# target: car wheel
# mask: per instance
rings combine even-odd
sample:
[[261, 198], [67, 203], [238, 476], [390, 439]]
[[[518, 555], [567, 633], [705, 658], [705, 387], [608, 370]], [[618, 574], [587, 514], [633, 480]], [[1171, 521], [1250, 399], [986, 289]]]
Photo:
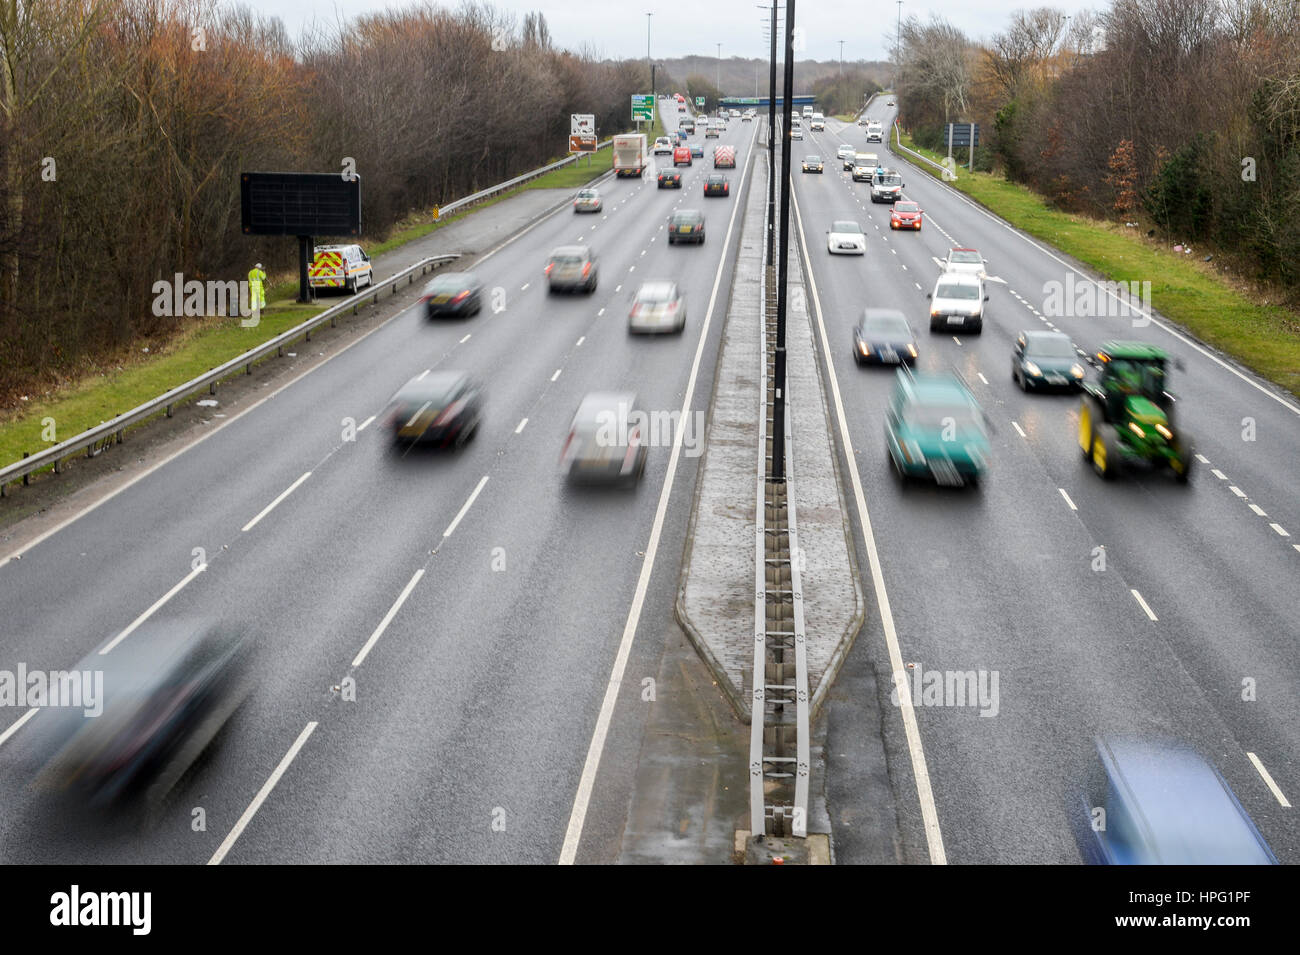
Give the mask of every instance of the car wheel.
[[1170, 462], [1170, 466], [1178, 483], [1185, 484], [1189, 482], [1194, 463], [1194, 446], [1189, 436], [1184, 432], [1180, 432], [1178, 437], [1175, 441], [1175, 449], [1178, 457]]
[[351, 279], [345, 279], [345, 293], [355, 295], [357, 291], [356, 278]]

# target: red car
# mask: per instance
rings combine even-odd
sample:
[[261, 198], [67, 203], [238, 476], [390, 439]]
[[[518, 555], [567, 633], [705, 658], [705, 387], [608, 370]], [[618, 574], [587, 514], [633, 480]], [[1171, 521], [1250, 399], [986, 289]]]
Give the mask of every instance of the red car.
[[891, 230], [898, 229], [911, 229], [917, 231], [921, 230], [923, 213], [916, 202], [906, 201], [895, 202], [891, 212], [890, 221]]
[[673, 158], [673, 162], [674, 166], [680, 165], [684, 164], [688, 166], [692, 165], [692, 158], [688, 146], [679, 146], [674, 149]]

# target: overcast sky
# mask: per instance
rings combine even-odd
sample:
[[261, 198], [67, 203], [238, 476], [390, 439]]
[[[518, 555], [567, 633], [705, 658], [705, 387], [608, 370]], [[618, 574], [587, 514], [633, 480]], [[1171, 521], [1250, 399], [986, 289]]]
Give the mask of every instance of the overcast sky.
[[[718, 54], [716, 44], [722, 42], [722, 56], [758, 57], [768, 55], [763, 33], [764, 14], [754, 0], [644, 0], [622, 3], [607, 0], [504, 0], [491, 6], [515, 15], [517, 22], [530, 10], [544, 13], [556, 46], [574, 49], [586, 46], [610, 58], [645, 57], [649, 13], [651, 55], [660, 58]], [[796, 59], [838, 60], [842, 39], [844, 59], [885, 60], [900, 8], [894, 0], [796, 0], [796, 27], [803, 29], [803, 50], [796, 53]], [[1043, 5], [1057, 6], [1069, 15], [1084, 7], [1100, 8], [1109, 5], [1102, 0], [1090, 4], [1064, 0], [938, 0], [928, 3], [904, 0], [901, 16], [917, 15], [925, 20], [935, 11], [974, 38], [988, 37], [1004, 28], [1012, 11]], [[280, 17], [293, 37], [314, 18], [328, 23], [387, 8], [399, 8], [410, 5], [392, 0], [257, 0], [250, 5], [266, 14]], [[456, 8], [458, 1], [439, 5]]]

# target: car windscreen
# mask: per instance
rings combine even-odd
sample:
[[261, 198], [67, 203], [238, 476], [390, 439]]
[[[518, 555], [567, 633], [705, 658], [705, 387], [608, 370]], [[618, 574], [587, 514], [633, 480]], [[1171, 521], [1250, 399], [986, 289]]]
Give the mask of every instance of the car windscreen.
[[901, 185], [901, 176], [895, 175], [877, 175], [876, 180], [877, 184], [885, 186], [896, 186]]
[[575, 255], [556, 255], [551, 259], [555, 264], [561, 266], [571, 266], [580, 265], [583, 261], [582, 257]]
[[834, 221], [831, 230], [834, 233], [862, 234], [862, 230], [856, 222], [846, 220]]
[[884, 316], [866, 318], [861, 326], [863, 334], [868, 337], [881, 338], [887, 338], [893, 340], [911, 339], [911, 330], [905, 319], [897, 316]]
[[977, 286], [971, 285], [948, 283], [940, 283], [936, 291], [935, 298], [949, 299], [967, 301], [976, 301], [979, 297], [979, 290]]
[[666, 284], [644, 286], [637, 292], [636, 301], [644, 303], [665, 303], [673, 300], [675, 296], [673, 286]]
[[913, 213], [918, 211], [918, 207], [915, 203], [905, 202], [897, 203], [894, 208], [896, 212], [905, 213]]
[[903, 410], [903, 419], [909, 426], [926, 429], [945, 429], [952, 427], [958, 434], [983, 433], [983, 425], [970, 406], [940, 404], [913, 403]]
[[704, 220], [702, 214], [681, 212], [673, 215], [670, 221], [671, 226], [690, 225], [695, 225], [700, 223]]
[[953, 263], [978, 264], [982, 264], [982, 259], [978, 252], [963, 250], [953, 250], [950, 254], [949, 261]]
[[433, 279], [428, 286], [428, 290], [437, 293], [459, 292], [471, 288], [471, 283], [465, 276], [449, 274]]
[[811, 164], [816, 164], [821, 162], [821, 157], [813, 155], [805, 157], [805, 162]]
[[1033, 356], [1048, 358], [1075, 358], [1075, 352], [1069, 340], [1052, 338], [1035, 339], [1031, 338], [1027, 340], [1026, 353]]

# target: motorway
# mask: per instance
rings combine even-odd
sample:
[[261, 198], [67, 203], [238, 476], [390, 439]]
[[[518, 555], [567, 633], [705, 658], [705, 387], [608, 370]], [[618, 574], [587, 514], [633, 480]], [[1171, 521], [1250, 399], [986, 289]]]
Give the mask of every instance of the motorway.
[[[489, 290], [502, 289], [506, 308], [467, 319], [429, 323], [414, 305], [99, 507], [0, 567], [0, 667], [66, 668], [97, 648], [121, 645], [139, 618], [213, 617], [251, 628], [259, 640], [258, 687], [148, 831], [141, 833], [76, 826], [28, 784], [25, 716], [9, 708], [0, 729], [0, 860], [7, 862], [247, 863], [611, 861], [617, 857], [642, 724], [641, 678], [656, 671], [665, 621], [670, 621], [698, 457], [682, 453], [670, 474], [670, 446], [652, 447], [644, 479], [635, 491], [572, 491], [558, 473], [558, 456], [582, 394], [610, 388], [634, 388], [647, 412], [705, 412], [736, 245], [730, 226], [758, 124], [732, 122], [721, 140], [701, 140], [738, 146], [730, 199], [703, 199], [704, 161], [688, 168], [683, 190], [657, 190], [654, 180], [604, 180], [605, 210], [592, 216], [561, 209], [471, 264]], [[393, 451], [379, 417], [397, 387], [427, 369], [465, 369], [487, 383], [486, 413], [478, 436], [459, 454]], [[643, 279], [674, 278], [688, 295], [689, 317], [685, 335], [635, 340], [625, 331], [630, 299]], [[542, 267], [551, 248], [581, 241], [599, 254], [599, 288], [591, 295], [548, 295]], [[704, 246], [667, 246], [664, 222], [679, 207], [705, 210], [709, 234]], [[664, 100], [664, 123], [674, 130], [678, 113]], [[355, 680], [356, 702], [342, 699], [346, 679]], [[201, 832], [191, 823], [198, 807], [207, 819]]]
[[[829, 119], [826, 131], [792, 143], [792, 165], [811, 152], [828, 159], [824, 175], [794, 173], [796, 217], [811, 267], [810, 300], [824, 323], [832, 379], [849, 442], [842, 465], [856, 469], [863, 493], [855, 528], [859, 560], [872, 610], [847, 666], [876, 671], [905, 861], [945, 860], [954, 863], [1077, 863], [1070, 822], [1097, 732], [1173, 738], [1193, 744], [1219, 768], [1282, 863], [1300, 861], [1300, 830], [1280, 800], [1300, 794], [1300, 666], [1295, 583], [1300, 560], [1300, 499], [1293, 488], [1300, 443], [1296, 402], [1176, 331], [1123, 311], [1111, 318], [1044, 316], [1048, 282], [1064, 282], [1073, 265], [921, 171], [902, 164], [906, 197], [919, 201], [927, 219], [919, 234], [890, 234], [888, 204], [872, 205], [868, 188], [831, 164], [841, 142], [886, 156], [886, 148], [866, 145], [864, 129]], [[1022, 393], [1010, 378], [1012, 342], [1021, 329], [1057, 327], [1089, 351], [1110, 337], [1153, 342], [1184, 363], [1170, 384], [1201, 457], [1190, 486], [1179, 486], [1166, 475], [1127, 474], [1104, 484], [1083, 461], [1076, 441], [1077, 397]], [[866, 306], [899, 308], [918, 336], [918, 370], [960, 370], [994, 424], [992, 471], [978, 489], [903, 488], [891, 475], [882, 417], [897, 372], [853, 364], [850, 330]], [[918, 738], [910, 742], [888, 697], [891, 639], [901, 660], [928, 670], [998, 672], [998, 708], [915, 705]], [[982, 335], [930, 334], [927, 299], [947, 250], [954, 246], [976, 247], [984, 254], [992, 281]], [[823, 232], [841, 217], [859, 220], [869, 240], [866, 257], [829, 256]], [[838, 861], [866, 857], [865, 848], [837, 838]], [[851, 809], [831, 778], [831, 819]], [[887, 126], [893, 111], [880, 96], [868, 112]], [[934, 797], [917, 796], [917, 755]], [[1153, 276], [1154, 308], [1159, 309], [1160, 276]], [[1248, 754], [1272, 777], [1276, 794]]]

